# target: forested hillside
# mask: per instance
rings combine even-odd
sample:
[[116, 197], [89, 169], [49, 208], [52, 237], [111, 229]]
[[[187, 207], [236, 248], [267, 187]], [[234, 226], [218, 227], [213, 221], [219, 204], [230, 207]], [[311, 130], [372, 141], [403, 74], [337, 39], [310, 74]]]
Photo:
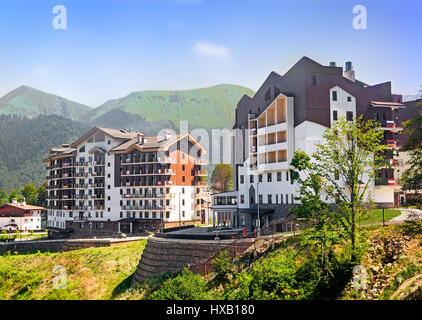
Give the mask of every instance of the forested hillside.
[[42, 161], [48, 154], [49, 149], [55, 146], [59, 146], [63, 143], [68, 143], [73, 141], [82, 134], [89, 129], [89, 126], [58, 116], [52, 115], [41, 115], [35, 118], [31, 119], [24, 117], [2, 115], [0, 118], [0, 190], [3, 189], [9, 192], [14, 189], [18, 189], [29, 183], [36, 185], [41, 184], [45, 179], [46, 172]]

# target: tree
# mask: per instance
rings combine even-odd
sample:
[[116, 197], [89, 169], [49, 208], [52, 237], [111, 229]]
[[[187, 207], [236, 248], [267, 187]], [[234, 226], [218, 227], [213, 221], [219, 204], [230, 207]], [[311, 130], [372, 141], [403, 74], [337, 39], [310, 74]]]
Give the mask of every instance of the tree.
[[403, 150], [410, 150], [422, 147], [422, 99], [420, 103], [419, 101], [419, 106], [420, 112], [415, 115], [415, 116], [404, 123], [404, 130], [402, 133], [406, 135], [408, 139], [406, 143], [403, 147]]
[[37, 203], [37, 188], [32, 184], [26, 184], [21, 190], [21, 194], [25, 199], [28, 204], [32, 205], [36, 205]]
[[39, 186], [37, 190], [37, 200], [36, 205], [44, 207], [46, 204], [47, 194], [47, 190], [46, 188], [47, 184], [45, 181], [45, 183]]
[[211, 181], [211, 185], [212, 183], [211, 189], [215, 192], [225, 192], [233, 190], [233, 168], [231, 165], [227, 164], [217, 164], [212, 174]]
[[23, 200], [22, 196], [20, 195], [18, 190], [12, 190], [9, 195], [8, 200], [9, 203], [12, 203], [12, 200], [15, 199], [19, 202]]
[[360, 217], [368, 212], [366, 205], [369, 199], [369, 194], [368, 190], [370, 183], [376, 179], [376, 174], [380, 168], [387, 166], [387, 162], [384, 156], [386, 147], [380, 143], [383, 136], [378, 124], [372, 120], [365, 121], [360, 117], [354, 121], [345, 121], [342, 117], [330, 128], [326, 129], [323, 135], [324, 143], [317, 145], [317, 150], [313, 156], [319, 165], [319, 172], [326, 183], [325, 191], [336, 203], [336, 220], [345, 232], [345, 241], [349, 241], [351, 252], [350, 260], [353, 264], [357, 258], [357, 225]]
[[0, 205], [1, 205], [8, 202], [8, 196], [6, 191], [4, 190], [0, 190]]
[[417, 193], [422, 192], [422, 146], [411, 151], [410, 152], [410, 159], [408, 163], [410, 167], [404, 171], [400, 178], [401, 187], [403, 191], [412, 191]]
[[320, 170], [320, 166], [314, 162], [311, 162], [311, 158], [303, 151], [297, 150], [290, 164], [294, 169], [290, 169], [291, 184], [297, 183], [299, 185], [298, 196], [294, 197], [302, 204], [289, 209], [297, 218], [304, 219], [308, 225], [314, 226], [305, 233], [305, 238], [307, 242], [315, 246], [317, 254], [323, 273], [330, 272], [329, 264], [333, 246], [338, 240], [338, 236], [334, 229], [333, 223], [334, 221], [333, 213], [330, 209], [330, 195], [333, 191], [326, 185]]

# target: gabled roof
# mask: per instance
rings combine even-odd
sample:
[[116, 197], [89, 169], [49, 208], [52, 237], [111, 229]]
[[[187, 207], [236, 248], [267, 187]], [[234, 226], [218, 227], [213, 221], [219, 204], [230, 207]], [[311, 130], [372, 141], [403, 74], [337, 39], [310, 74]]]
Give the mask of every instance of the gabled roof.
[[53, 159], [58, 159], [67, 157], [71, 157], [77, 150], [73, 148], [53, 148], [49, 151], [51, 152], [52, 149], [57, 150], [61, 149], [64, 151], [58, 152], [60, 151], [54, 152], [53, 153], [55, 154], [50, 155], [50, 156], [43, 160], [43, 162], [47, 162]]
[[205, 153], [206, 151], [189, 133], [181, 135], [181, 134], [172, 135], [167, 139], [157, 136], [146, 137], [146, 143], [138, 142], [138, 137], [136, 137], [117, 146], [110, 150], [110, 153], [128, 153], [136, 149], [140, 151], [147, 152], [151, 152], [161, 150], [167, 150], [170, 146], [186, 137], [195, 144], [199, 146]]
[[18, 203], [16, 204], [8, 203], [0, 206], [0, 208], [3, 208], [7, 206], [15, 207], [24, 210], [47, 210], [43, 207], [36, 206], [30, 205], [24, 205], [24, 206]]
[[133, 138], [140, 134], [144, 136], [145, 136], [145, 134], [141, 132], [131, 131], [121, 130], [106, 128], [98, 127], [94, 127], [81, 137], [70, 145], [75, 148], [80, 144], [98, 131], [99, 131], [112, 138], [118, 140], [128, 140]]

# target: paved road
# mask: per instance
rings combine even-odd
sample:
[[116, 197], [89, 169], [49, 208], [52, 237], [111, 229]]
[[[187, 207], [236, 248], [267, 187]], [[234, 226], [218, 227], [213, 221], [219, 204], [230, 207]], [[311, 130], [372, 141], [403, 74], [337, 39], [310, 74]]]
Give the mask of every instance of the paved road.
[[398, 216], [390, 220], [392, 222], [404, 221], [409, 220], [415, 220], [422, 219], [422, 210], [416, 209], [400, 209], [402, 213]]

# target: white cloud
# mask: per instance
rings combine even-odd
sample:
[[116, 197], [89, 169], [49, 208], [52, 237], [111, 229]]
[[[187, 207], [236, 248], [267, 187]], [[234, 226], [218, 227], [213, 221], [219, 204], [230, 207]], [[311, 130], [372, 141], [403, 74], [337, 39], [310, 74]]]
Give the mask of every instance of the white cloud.
[[231, 53], [230, 49], [224, 46], [218, 45], [213, 44], [205, 42], [198, 42], [194, 44], [193, 49], [197, 54], [204, 57], [221, 58], [226, 58], [230, 57]]

